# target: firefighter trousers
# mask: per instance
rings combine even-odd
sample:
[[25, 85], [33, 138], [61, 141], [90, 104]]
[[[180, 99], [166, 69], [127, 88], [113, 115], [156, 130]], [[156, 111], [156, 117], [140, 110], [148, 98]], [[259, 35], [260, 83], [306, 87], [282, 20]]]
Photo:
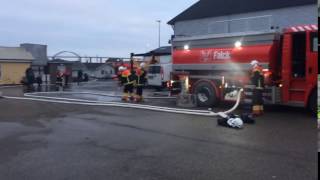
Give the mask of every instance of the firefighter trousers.
[[260, 89], [256, 88], [253, 90], [252, 103], [252, 113], [255, 115], [262, 115], [264, 110], [264, 106], [262, 105], [264, 105], [263, 96], [263, 89]]
[[136, 89], [136, 94], [139, 96], [143, 96], [143, 88], [145, 87], [141, 86], [137, 86]]
[[129, 94], [133, 93], [134, 88], [133, 84], [126, 84], [128, 85], [124, 85], [124, 91], [122, 92]]
[[134, 88], [133, 84], [127, 84], [125, 85], [124, 86], [123, 93], [124, 93], [122, 97], [123, 102], [124, 101], [128, 101], [129, 100], [129, 96], [133, 97], [132, 96]]
[[143, 101], [143, 85], [137, 85], [136, 87], [136, 91], [135, 100], [136, 102], [140, 102]]

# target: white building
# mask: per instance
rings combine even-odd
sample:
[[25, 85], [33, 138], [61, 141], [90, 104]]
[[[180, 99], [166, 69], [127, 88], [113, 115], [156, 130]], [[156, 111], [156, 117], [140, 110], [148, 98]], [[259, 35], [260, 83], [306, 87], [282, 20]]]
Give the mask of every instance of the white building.
[[266, 1], [256, 0], [200, 0], [189, 8], [168, 22], [173, 27], [175, 36], [184, 36], [186, 37], [200, 35], [217, 34], [254, 31], [263, 31], [273, 29], [282, 29], [285, 27], [308, 24], [317, 24], [318, 20], [317, 16], [318, 12], [316, 0], [268, 0]]

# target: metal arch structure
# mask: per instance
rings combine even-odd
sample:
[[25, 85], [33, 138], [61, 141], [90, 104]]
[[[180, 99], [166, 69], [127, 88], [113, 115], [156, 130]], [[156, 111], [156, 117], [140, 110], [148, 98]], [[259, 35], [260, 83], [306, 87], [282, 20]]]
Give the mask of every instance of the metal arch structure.
[[[86, 62], [90, 62], [90, 63], [94, 60], [96, 60], [96, 62], [103, 62], [103, 60], [107, 60], [106, 61], [111, 58], [121, 59], [126, 60], [130, 60], [130, 58], [126, 57], [112, 57], [94, 56], [81, 56], [78, 54], [74, 52], [70, 51], [60, 51], [52, 56], [48, 56], [48, 58], [54, 60], [58, 58], [58, 57], [63, 59], [65, 58], [67, 59], [78, 58], [79, 61], [82, 62], [82, 60], [86, 60]], [[67, 55], [63, 55], [64, 53], [68, 53]]]
[[74, 52], [70, 51], [61, 51], [52, 56], [53, 61], [55, 59], [57, 58], [55, 57], [58, 57], [63, 54], [66, 53], [67, 53], [71, 54], [75, 56], [75, 58], [76, 58], [80, 59], [78, 60], [81, 61], [82, 57], [78, 54]]

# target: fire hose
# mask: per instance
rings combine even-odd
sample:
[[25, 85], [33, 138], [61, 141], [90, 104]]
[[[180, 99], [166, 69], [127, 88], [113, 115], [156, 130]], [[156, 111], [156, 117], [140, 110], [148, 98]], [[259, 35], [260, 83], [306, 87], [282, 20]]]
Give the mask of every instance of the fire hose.
[[[221, 116], [232, 113], [232, 112], [236, 110], [240, 104], [242, 92], [245, 90], [241, 89], [238, 93], [237, 98], [237, 100], [234, 106], [230, 109], [226, 111], [222, 112], [216, 112], [201, 110], [193, 110], [187, 109], [173, 108], [156, 106], [137, 104], [128, 103], [112, 102], [105, 102], [99, 101], [85, 100], [79, 99], [63, 98], [55, 97], [41, 96], [33, 95], [32, 93], [26, 94], [25, 93], [25, 97], [17, 97], [3, 96], [3, 98], [18, 100], [25, 100], [43, 102], [57, 103], [64, 104], [82, 105], [93, 106], [99, 106], [118, 107], [127, 108], [140, 109], [154, 111], [172, 113], [191, 115], [195, 115], [211, 117], [216, 116]], [[72, 93], [75, 94], [77, 93]]]
[[[117, 95], [110, 93], [111, 94], [101, 93], [88, 92], [84, 91], [85, 92], [44, 92], [28, 93], [23, 94], [27, 97], [47, 97], [45, 96], [36, 96], [34, 95], [41, 94], [86, 94], [93, 95], [103, 96], [119, 98], [123, 97], [120, 95]], [[163, 97], [152, 97], [148, 96], [150, 97], [144, 97], [144, 99], [173, 99], [176, 97], [164, 96], [166, 97], [161, 96]]]

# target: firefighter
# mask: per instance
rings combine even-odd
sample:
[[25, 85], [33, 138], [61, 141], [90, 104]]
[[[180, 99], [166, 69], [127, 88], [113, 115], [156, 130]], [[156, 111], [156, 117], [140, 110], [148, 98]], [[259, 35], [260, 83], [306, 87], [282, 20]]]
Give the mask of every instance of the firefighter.
[[120, 71], [122, 71], [120, 78], [120, 84], [124, 86], [123, 90], [123, 94], [122, 99], [124, 101], [129, 101], [129, 97], [132, 98], [133, 98], [134, 83], [134, 76], [132, 72], [128, 69], [124, 67], [120, 67], [119, 70]]
[[42, 82], [43, 83], [41, 74], [39, 74], [36, 78], [36, 80], [38, 87], [37, 86], [38, 91], [41, 91]]
[[27, 85], [27, 89], [33, 91], [34, 88], [33, 85], [35, 81], [35, 75], [33, 70], [30, 66], [26, 71], [25, 73], [26, 75]]
[[117, 71], [117, 80], [118, 80], [120, 84], [118, 85], [121, 85], [121, 82], [122, 72], [127, 69], [123, 66], [120, 66]]
[[252, 68], [251, 77], [251, 84], [255, 87], [253, 88], [252, 103], [252, 114], [258, 116], [262, 115], [264, 111], [264, 108], [263, 103], [264, 105], [263, 98], [264, 82], [264, 78], [263, 69], [259, 62], [257, 60], [253, 60], [251, 63]]
[[135, 102], [139, 102], [143, 101], [143, 89], [146, 82], [146, 71], [144, 70], [145, 68], [145, 63], [141, 63], [140, 67], [135, 70], [135, 83], [136, 89]]
[[62, 73], [59, 69], [56, 74], [56, 84], [58, 88], [63, 86], [63, 71]]
[[82, 83], [83, 77], [83, 71], [82, 70], [78, 70], [77, 75], [77, 83], [79, 86], [81, 81]]

